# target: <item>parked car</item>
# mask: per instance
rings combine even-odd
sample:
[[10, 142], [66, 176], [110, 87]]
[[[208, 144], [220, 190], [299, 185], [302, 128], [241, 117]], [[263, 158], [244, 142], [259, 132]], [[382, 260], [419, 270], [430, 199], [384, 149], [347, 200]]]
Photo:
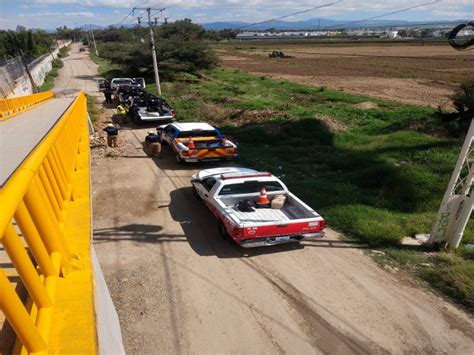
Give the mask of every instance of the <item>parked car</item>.
[[146, 85], [144, 78], [113, 78], [111, 81], [110, 85], [112, 90], [116, 90], [118, 87], [125, 86], [137, 86], [141, 88], [141, 89], [145, 89]]
[[229, 139], [221, 134], [218, 129], [206, 123], [175, 123], [159, 126], [157, 129], [161, 142], [169, 145], [175, 154], [177, 162], [193, 162], [210, 161], [231, 160], [238, 157], [237, 145]]
[[126, 103], [128, 107], [129, 116], [130, 116], [135, 124], [138, 124], [146, 122], [157, 122], [161, 124], [172, 122], [174, 120], [176, 113], [164, 99], [147, 93], [146, 95], [131, 97], [130, 101]]
[[112, 90], [116, 90], [118, 87], [125, 86], [131, 86], [134, 84], [132, 79], [130, 78], [113, 78], [110, 83], [111, 88]]
[[102, 78], [100, 78], [96, 80], [97, 85], [98, 89], [98, 90], [102, 92], [106, 90], [107, 86], [107, 80]]
[[323, 237], [326, 224], [325, 220], [316, 212], [288, 190], [281, 180], [269, 173], [243, 168], [232, 167], [226, 168], [207, 169], [193, 175], [191, 181], [196, 197], [203, 200], [205, 204], [218, 220], [219, 231], [223, 237], [231, 239], [244, 248], [273, 245]]

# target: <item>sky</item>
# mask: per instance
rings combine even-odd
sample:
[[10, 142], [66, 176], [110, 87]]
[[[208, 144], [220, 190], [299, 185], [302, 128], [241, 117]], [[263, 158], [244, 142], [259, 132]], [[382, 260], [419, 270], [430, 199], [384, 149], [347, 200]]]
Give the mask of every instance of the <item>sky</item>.
[[[160, 22], [166, 17], [171, 21], [188, 17], [197, 23], [228, 21], [257, 22], [311, 8], [316, 6], [334, 2], [339, 0], [321, 0], [317, 1], [305, 0], [294, 1], [272, 0], [248, 0], [244, 1], [230, 0], [181, 0], [124, 0], [120, 1], [102, 0], [0, 0], [0, 29], [15, 29], [17, 25], [22, 25], [28, 28], [40, 28], [50, 30], [60, 26], [77, 27], [87, 24], [106, 26], [120, 23], [127, 24], [137, 22], [136, 17], [131, 16], [127, 17], [133, 7], [169, 8], [161, 12], [157, 11], [156, 16]], [[395, 1], [375, 0], [341, 0], [343, 1], [328, 7], [285, 19], [287, 21], [305, 20], [311, 18], [322, 18], [349, 21], [371, 17], [412, 6], [430, 2], [430, 0], [399, 0]], [[446, 0], [436, 1], [435, 3], [383, 18], [413, 21], [430, 21], [467, 19], [474, 20], [474, 0]], [[136, 10], [134, 16], [140, 16], [145, 15], [143, 11]]]

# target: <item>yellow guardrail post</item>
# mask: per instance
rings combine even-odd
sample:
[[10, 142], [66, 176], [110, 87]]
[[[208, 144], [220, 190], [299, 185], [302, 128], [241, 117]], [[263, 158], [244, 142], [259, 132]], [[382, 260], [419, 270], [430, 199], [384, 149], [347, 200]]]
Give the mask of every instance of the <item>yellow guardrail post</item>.
[[[78, 175], [82, 178], [80, 187], [85, 191], [89, 191], [88, 185], [89, 181], [88, 176], [88, 165], [89, 153], [85, 151], [87, 142], [86, 103], [85, 95], [81, 93], [46, 136], [34, 149], [0, 190], [0, 199], [2, 203], [0, 218], [0, 241], [33, 302], [30, 314], [19, 298], [0, 266], [0, 307], [22, 343], [14, 348], [20, 352], [43, 353], [48, 352], [53, 319], [55, 312], [56, 286], [67, 281], [66, 275], [72, 271], [68, 241], [76, 242], [66, 234], [76, 233], [71, 227], [71, 217], [69, 211], [73, 198], [81, 204], [86, 216], [90, 214], [88, 199], [81, 201], [81, 195], [73, 194], [78, 188]], [[50, 92], [27, 97], [0, 101], [0, 121], [54, 96]], [[84, 282], [90, 282], [90, 271], [84, 270], [81, 286], [84, 290]], [[88, 238], [81, 241], [82, 245], [88, 245], [90, 228], [84, 232]], [[91, 336], [92, 345], [88, 344], [89, 353], [94, 351], [95, 338]], [[22, 236], [34, 260], [30, 259], [21, 238]]]
[[13, 289], [8, 279], [2, 269], [0, 269], [0, 308], [4, 313], [7, 319], [17, 335], [29, 352], [38, 352], [46, 350], [46, 345], [43, 339], [39, 333], [32, 320], [18, 296]]
[[45, 101], [54, 97], [54, 93], [50, 91], [41, 93], [25, 96], [18, 98], [4, 99], [0, 99], [0, 121], [4, 119], [9, 118], [15, 115], [20, 112], [24, 111], [33, 107]]
[[39, 308], [52, 306], [52, 303], [47, 294], [39, 278], [39, 276], [29, 258], [20, 240], [20, 239], [13, 226], [10, 223], [6, 228], [5, 233], [2, 239], [2, 243], [20, 277], [29, 293], [36, 304]]
[[41, 239], [41, 238], [29, 213], [24, 203], [25, 202], [20, 202], [15, 213], [14, 217], [23, 233], [23, 235], [31, 251], [39, 266], [41, 271], [46, 277], [51, 276], [57, 276], [57, 272], [54, 267], [47, 250]]

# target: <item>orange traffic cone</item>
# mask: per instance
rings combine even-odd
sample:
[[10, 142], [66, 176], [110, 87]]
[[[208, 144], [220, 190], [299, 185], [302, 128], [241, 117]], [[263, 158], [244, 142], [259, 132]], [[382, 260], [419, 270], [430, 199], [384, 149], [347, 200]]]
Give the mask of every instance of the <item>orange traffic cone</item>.
[[262, 206], [262, 207], [270, 204], [270, 200], [269, 200], [267, 195], [266, 188], [264, 187], [262, 187], [260, 191], [260, 193], [259, 197], [256, 201], [257, 206]]
[[189, 137], [188, 144], [188, 149], [194, 149], [196, 148], [194, 143], [192, 137]]

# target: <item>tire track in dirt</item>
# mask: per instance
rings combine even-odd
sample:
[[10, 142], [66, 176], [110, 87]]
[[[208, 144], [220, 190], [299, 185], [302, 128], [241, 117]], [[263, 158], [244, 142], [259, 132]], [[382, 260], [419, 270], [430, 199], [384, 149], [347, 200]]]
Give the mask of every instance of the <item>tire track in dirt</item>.
[[278, 275], [272, 272], [262, 265], [248, 259], [241, 261], [249, 267], [260, 273], [264, 279], [268, 282], [282, 295], [297, 318], [301, 328], [309, 338], [315, 350], [319, 350], [326, 354], [388, 354], [389, 352], [367, 339], [363, 341], [342, 332], [333, 326], [318, 313], [317, 310], [306, 301], [306, 296], [290, 283]]

